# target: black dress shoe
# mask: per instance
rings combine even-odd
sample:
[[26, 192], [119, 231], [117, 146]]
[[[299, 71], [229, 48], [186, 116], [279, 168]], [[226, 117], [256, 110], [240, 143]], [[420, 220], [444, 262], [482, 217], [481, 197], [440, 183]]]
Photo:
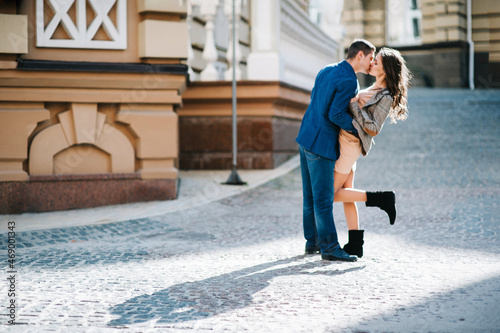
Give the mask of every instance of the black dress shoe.
[[350, 262], [357, 261], [357, 257], [352, 255], [350, 255], [346, 252], [340, 247], [336, 247], [332, 252], [326, 253], [322, 253], [321, 256], [323, 260], [338, 261], [348, 261]]
[[320, 247], [318, 246], [313, 248], [306, 247], [305, 250], [305, 254], [311, 254], [309, 255], [318, 254], [322, 251], [320, 251]]

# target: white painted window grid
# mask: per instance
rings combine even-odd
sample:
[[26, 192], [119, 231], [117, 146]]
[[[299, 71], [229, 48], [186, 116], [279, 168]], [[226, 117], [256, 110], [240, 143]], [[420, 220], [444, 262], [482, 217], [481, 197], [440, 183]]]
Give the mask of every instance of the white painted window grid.
[[388, 45], [393, 46], [422, 45], [422, 39], [421, 34], [422, 26], [422, 19], [421, 0], [386, 0], [387, 16], [386, 25], [387, 23], [387, 41]]
[[[36, 5], [37, 19], [37, 39], [36, 43], [37, 47], [65, 48], [96, 49], [127, 49], [127, 0], [37, 0]], [[53, 38], [54, 33], [60, 25], [65, 31], [70, 39], [59, 39]], [[94, 39], [101, 26], [104, 30], [110, 40], [96, 40]], [[95, 14], [95, 18], [87, 26], [87, 4], [91, 7]], [[44, 15], [46, 10], [52, 11], [55, 14], [46, 26]], [[109, 16], [109, 12], [116, 5], [116, 26]], [[75, 5], [76, 15], [76, 22], [73, 21], [68, 12], [74, 4]], [[50, 9], [44, 7], [50, 5]]]

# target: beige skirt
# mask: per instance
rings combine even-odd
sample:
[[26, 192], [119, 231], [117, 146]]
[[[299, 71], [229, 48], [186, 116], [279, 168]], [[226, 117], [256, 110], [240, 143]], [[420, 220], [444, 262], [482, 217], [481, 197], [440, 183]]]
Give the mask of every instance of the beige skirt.
[[359, 157], [362, 153], [361, 143], [359, 138], [351, 134], [346, 131], [341, 129], [339, 135], [340, 152], [340, 156], [335, 164], [335, 171], [342, 174], [349, 174], [351, 170], [355, 171], [356, 167], [356, 162]]

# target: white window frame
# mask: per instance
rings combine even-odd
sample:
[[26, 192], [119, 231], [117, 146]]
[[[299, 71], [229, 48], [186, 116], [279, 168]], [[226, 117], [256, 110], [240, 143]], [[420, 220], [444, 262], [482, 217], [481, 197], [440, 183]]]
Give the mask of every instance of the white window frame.
[[[422, 19], [421, 0], [417, 0], [417, 9], [412, 9], [412, 0], [386, 0], [386, 43], [390, 46], [399, 46], [422, 45]], [[419, 31], [419, 36], [415, 37], [414, 32], [414, 19], [417, 19]], [[396, 33], [398, 34], [397, 38], [390, 38]]]
[[[56, 13], [46, 27], [44, 13], [45, 9], [45, 0], [36, 0], [36, 20], [37, 32], [36, 47], [63, 48], [96, 49], [127, 49], [127, 0], [49, 0], [50, 10]], [[59, 26], [62, 26], [71, 39], [57, 39], [51, 37]], [[87, 27], [86, 7], [88, 2], [96, 14], [95, 18]], [[92, 40], [102, 25], [110, 40]], [[117, 22], [116, 27], [108, 16], [109, 11], [116, 3], [117, 9]], [[67, 12], [74, 4], [76, 7], [76, 23], [71, 19]]]

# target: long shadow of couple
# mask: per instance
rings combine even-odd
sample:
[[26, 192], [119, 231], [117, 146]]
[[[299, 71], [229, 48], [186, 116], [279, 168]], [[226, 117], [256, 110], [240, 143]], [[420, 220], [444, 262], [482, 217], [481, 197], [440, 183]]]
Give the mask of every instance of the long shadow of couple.
[[[301, 275], [314, 275], [335, 276], [363, 269], [364, 265], [354, 267], [336, 262], [318, 261], [308, 261], [306, 256], [298, 256], [262, 264], [198, 281], [178, 284], [149, 295], [143, 295], [132, 298], [123, 303], [111, 307], [110, 313], [120, 317], [109, 322], [107, 326], [119, 326], [140, 323], [156, 319], [161, 323], [176, 323], [206, 318], [237, 309], [245, 308], [253, 303], [253, 295], [267, 287], [271, 279], [282, 276]], [[334, 270], [327, 266], [335, 266]]]

